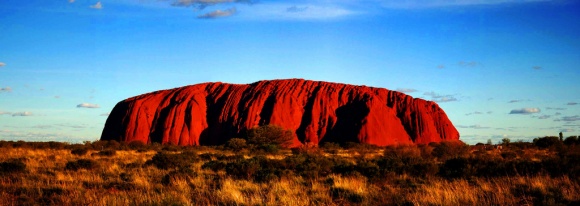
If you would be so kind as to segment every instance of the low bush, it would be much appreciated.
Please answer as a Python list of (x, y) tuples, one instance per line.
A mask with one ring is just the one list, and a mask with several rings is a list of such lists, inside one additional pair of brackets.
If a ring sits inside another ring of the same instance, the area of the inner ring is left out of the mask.
[(80, 169), (85, 169), (89, 170), (96, 169), (98, 166), (98, 162), (95, 161), (90, 159), (81, 159), (74, 161), (70, 161), (66, 163), (65, 169), (67, 170), (71, 170), (76, 171)]
[(94, 156), (100, 156), (111, 157), (116, 155), (116, 150), (107, 149), (107, 150), (100, 151), (97, 153), (91, 154)]
[(199, 160), (198, 155), (194, 152), (190, 152), (186, 151), (181, 153), (176, 154), (172, 154), (164, 152), (159, 152), (152, 157), (153, 158), (145, 163), (148, 165), (153, 165), (160, 169), (182, 169), (191, 166), (195, 162)]
[(82, 156), (88, 153), (89, 150), (87, 148), (83, 147), (78, 147), (80, 148), (76, 148), (71, 150), (71, 154), (75, 155)]
[(442, 142), (438, 143), (432, 144), (433, 148), (432, 155), (442, 160), (446, 160), (447, 159), (460, 157), (464, 156), (469, 153), (469, 146), (461, 142)]
[(233, 138), (229, 140), (228, 140), (225, 146), (227, 148), (234, 151), (239, 151), (247, 147), (247, 144), (245, 139), (239, 138)]
[(225, 170), (227, 163), (223, 161), (217, 160), (212, 160), (203, 164), (201, 168), (204, 169), (209, 169), (215, 172), (222, 170)]
[[(294, 136), (292, 131), (283, 128), (279, 126), (273, 125), (265, 125), (257, 127), (248, 130), (246, 135), (246, 139), (248, 144), (256, 145), (274, 145), (286, 148), (292, 145), (292, 143)], [(270, 147), (272, 146), (265, 146)]]
[(538, 147), (539, 148), (543, 148), (543, 149), (551, 147), (556, 145), (561, 144), (561, 142), (558, 137), (552, 136), (547, 136), (545, 137), (539, 138), (535, 138), (533, 141), (534, 145)]
[(9, 159), (9, 160), (2, 162), (0, 162), (0, 174), (20, 173), (26, 171), (26, 165), (23, 161), (22, 159)]

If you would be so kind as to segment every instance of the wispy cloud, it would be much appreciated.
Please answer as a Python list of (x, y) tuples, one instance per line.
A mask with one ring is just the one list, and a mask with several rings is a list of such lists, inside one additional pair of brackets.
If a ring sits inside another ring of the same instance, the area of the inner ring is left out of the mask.
[(467, 116), (474, 115), (479, 115), (484, 113), (477, 111), (473, 112), (464, 114)]
[(436, 66), (438, 67), (436, 68), (440, 69), (444, 69), (445, 67), (445, 65), (441, 64)]
[(2, 67), (6, 65), (4, 62), (0, 62), (0, 67)]
[(462, 128), (477, 129), (488, 129), (491, 127), (485, 127), (478, 124), (474, 125), (457, 125), (458, 128)]
[(528, 114), (539, 113), (541, 110), (538, 108), (523, 108), (521, 109), (516, 109), (510, 110), (512, 111), (508, 114)]
[(99, 1), (95, 4), (90, 6), (90, 8), (95, 9), (102, 9), (103, 7), (101, 2)]
[(444, 95), (438, 94), (434, 92), (425, 92), (424, 95), (431, 97), (431, 100), (437, 102), (447, 102), (458, 101), (458, 99), (453, 95)]
[(514, 4), (518, 4), (534, 2), (538, 2), (551, 1), (549, 0), (408, 0), (404, 1), (400, 0), (385, 0), (381, 1), (381, 5), (386, 8), (395, 9), (424, 9), (429, 8), (452, 7), (465, 7), (469, 6), (490, 5)]
[(576, 105), (580, 103), (575, 102), (570, 102), (566, 104), (569, 105)]
[(543, 68), (540, 66), (533, 66), (532, 69), (536, 70), (540, 70)]
[(339, 4), (334, 4), (330, 3), (324, 4), (319, 3), (315, 4), (294, 5), (275, 3), (264, 4), (266, 3), (253, 6), (252, 9), (251, 14), (248, 14), (248, 17), (260, 20), (296, 20), (300, 21), (309, 20), (330, 20), (358, 14), (356, 11), (350, 10), (348, 6), (342, 6)]
[(78, 108), (99, 108), (101, 107), (97, 104), (85, 103), (80, 103), (82, 104), (78, 104), (77, 107)]
[(69, 3), (74, 3), (76, 1), (74, 0), (68, 0)]
[(538, 119), (547, 119), (551, 117), (551, 115), (541, 115), (543, 116), (539, 116)]
[(566, 108), (562, 108), (560, 107), (556, 108), (552, 107), (546, 107), (546, 110), (566, 110)]
[(478, 62), (474, 61), (461, 61), (457, 63), (459, 64), (457, 65), (464, 67), (474, 67), (481, 66), (482, 64)]
[(556, 121), (565, 121), (567, 122), (578, 121), (580, 120), (580, 116), (579, 115), (575, 115), (573, 116), (564, 116), (558, 119), (553, 120)]
[(12, 88), (10, 87), (3, 87), (5, 88), (0, 88), (0, 92), (12, 92)]
[(202, 10), (206, 8), (207, 7), (216, 5), (221, 4), (237, 3), (248, 4), (253, 4), (257, 2), (258, 1), (252, 0), (171, 0), (171, 5), (181, 7), (193, 7), (198, 10)]
[(226, 17), (233, 15), (237, 12), (237, 9), (235, 7), (225, 10), (217, 10), (207, 13), (200, 15), (196, 18), (205, 19), (212, 19)]
[(0, 111), (0, 115), (9, 115), (13, 113), (9, 112)]
[(20, 112), (12, 113), (13, 118), (14, 117), (19, 116), (33, 116), (32, 112), (26, 111), (24, 112)]
[(417, 92), (417, 91), (416, 89), (406, 88), (397, 88), (395, 91), (403, 93), (410, 93)]
[(521, 102), (524, 100), (511, 100), (507, 103), (514, 103)]
[(302, 7), (298, 7), (294, 5), (294, 6), (289, 7), (285, 10), (288, 12), (303, 12), (307, 10), (309, 8), (306, 6)]
[(568, 128), (563, 128), (565, 129), (561, 129), (560, 132), (573, 132), (576, 130)]

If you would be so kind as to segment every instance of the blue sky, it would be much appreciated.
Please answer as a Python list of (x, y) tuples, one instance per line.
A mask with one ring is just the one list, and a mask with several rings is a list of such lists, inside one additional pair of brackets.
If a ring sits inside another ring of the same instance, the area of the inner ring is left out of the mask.
[(565, 136), (580, 135), (580, 1), (570, 0), (360, 0), (261, 1), (241, 0), (67, 0), (40, 1), (2, 0), (0, 4), (0, 140), (65, 141), (73, 142), (94, 141), (99, 138), (108, 113), (118, 101), (143, 93), (205, 82), (249, 83), (266, 79), (299, 78), (379, 87), (403, 91), (414, 97), (437, 101), (460, 132), (462, 140), (472, 144), (489, 140), (497, 142), (504, 138), (527, 140), (564, 131)]

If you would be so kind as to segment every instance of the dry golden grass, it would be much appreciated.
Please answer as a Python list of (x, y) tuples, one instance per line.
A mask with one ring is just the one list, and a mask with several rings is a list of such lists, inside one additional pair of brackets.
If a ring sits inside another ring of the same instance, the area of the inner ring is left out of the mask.
[[(308, 179), (295, 175), (284, 176), (274, 181), (258, 182), (230, 177), (223, 171), (214, 172), (200, 168), (206, 160), (191, 163), (185, 173), (173, 169), (165, 170), (144, 164), (155, 155), (156, 151), (119, 150), (114, 156), (96, 156), (97, 150), (81, 156), (72, 155), (70, 150), (7, 148), (0, 148), (0, 163), (12, 159), (21, 159), (26, 165), (26, 172), (8, 174), (0, 176), (0, 205), (402, 205), (513, 205), (558, 204), (563, 200), (569, 203), (580, 203), (580, 179), (566, 176), (552, 177), (544, 175), (532, 176), (516, 176), (489, 178), (445, 179), (437, 176), (420, 178), (403, 174), (391, 174), (383, 177), (379, 180), (373, 180), (361, 175), (345, 175), (334, 174)], [(89, 158), (99, 164), (95, 169), (66, 170), (66, 162)], [(361, 157), (358, 153), (341, 150), (335, 157), (345, 158), (352, 162)], [(237, 153), (207, 149), (196, 153), (218, 153), (230, 156)], [(288, 151), (282, 154), (266, 155), (270, 159), (283, 159), (292, 154)], [(404, 148), (403, 151), (414, 156), (420, 156), (421, 152), (416, 148)], [(382, 151), (367, 152), (367, 158), (382, 155)], [(546, 154), (525, 154), (533, 157)], [(251, 154), (246, 153), (245, 158), (252, 158)]]

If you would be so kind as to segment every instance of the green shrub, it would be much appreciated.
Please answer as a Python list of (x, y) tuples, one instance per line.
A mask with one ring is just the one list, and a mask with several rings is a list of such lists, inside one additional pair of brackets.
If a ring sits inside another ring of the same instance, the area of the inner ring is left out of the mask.
[(253, 128), (247, 131), (246, 140), (247, 138), (247, 143), (254, 145), (277, 145), (283, 147), (288, 147), (292, 145), (294, 136), (292, 131), (283, 128), (275, 125), (264, 125), (257, 127)]
[(187, 151), (177, 154), (171, 154), (163, 152), (159, 152), (155, 155), (154, 155), (152, 159), (146, 162), (147, 165), (151, 164), (160, 169), (181, 169), (186, 168), (190, 166), (195, 162), (199, 160), (196, 153)]
[(579, 144), (580, 142), (580, 138), (579, 140), (577, 136), (569, 136), (571, 137), (567, 137), (564, 141), (564, 144), (567, 145), (572, 145)]
[(340, 144), (333, 142), (325, 142), (319, 147), (322, 148), (325, 152), (329, 153), (334, 154), (338, 153), (342, 147), (341, 148)]
[(229, 140), (228, 141), (225, 146), (225, 147), (234, 151), (239, 151), (247, 147), (246, 140), (241, 138), (233, 138)]
[(250, 180), (252, 179), (254, 174), (259, 170), (260, 170), (260, 166), (259, 162), (257, 158), (253, 158), (251, 159), (247, 159), (239, 160), (232, 162), (228, 163), (225, 168), (227, 174), (233, 176), (233, 177), (243, 179)]
[(440, 159), (446, 159), (460, 157), (466, 155), (469, 151), (469, 146), (461, 142), (443, 142), (436, 144), (431, 144), (435, 147), (434, 148), (432, 152), (432, 155)]
[(548, 136), (540, 138), (535, 138), (533, 141), (534, 145), (535, 145), (540, 148), (547, 148), (551, 147), (555, 145), (561, 144), (561, 143), (558, 137), (552, 136)]
[(453, 158), (445, 161), (445, 162), (440, 168), (440, 172), (441, 176), (452, 179), (457, 178), (469, 177), (470, 176), (474, 174), (468, 159), (464, 158)]
[(201, 168), (204, 169), (209, 169), (215, 172), (222, 170), (225, 170), (227, 163), (223, 161), (217, 160), (212, 160), (203, 164)]

